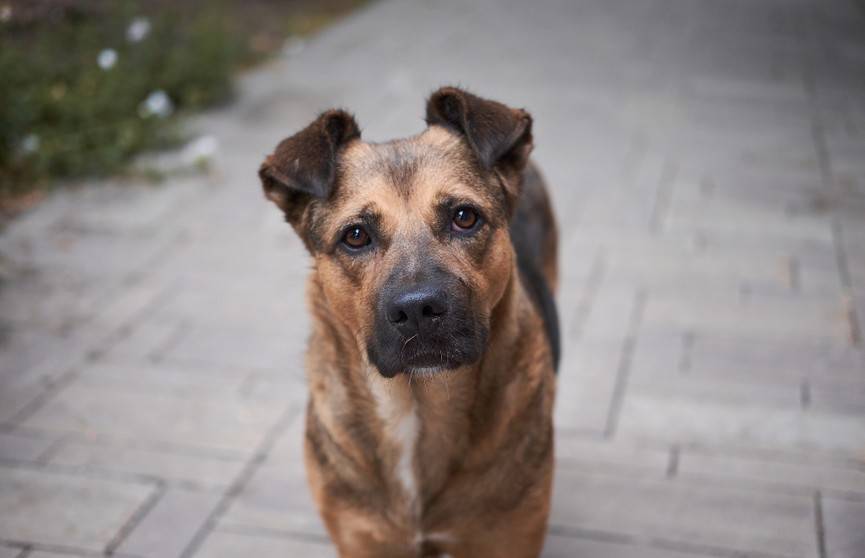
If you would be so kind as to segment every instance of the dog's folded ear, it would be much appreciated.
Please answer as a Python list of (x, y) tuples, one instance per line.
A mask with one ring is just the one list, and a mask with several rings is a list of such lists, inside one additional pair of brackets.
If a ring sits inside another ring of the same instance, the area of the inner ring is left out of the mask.
[(532, 117), (524, 110), (511, 108), (501, 103), (481, 98), (455, 87), (443, 87), (432, 94), (427, 102), (426, 113), (426, 121), (428, 125), (441, 125), (463, 135), (475, 154), (481, 166), (487, 170), (498, 170), (510, 181), (514, 181), (526, 165), (532, 148)]
[(353, 117), (343, 110), (330, 110), (323, 113), (304, 129), (280, 142), (273, 153), (267, 156), (259, 170), (259, 175), (265, 195), (285, 212), (286, 218), (292, 225), (297, 226), (308, 203), (313, 199), (327, 199), (331, 194), (336, 176), (339, 151), (347, 144), (360, 137), (360, 131)]

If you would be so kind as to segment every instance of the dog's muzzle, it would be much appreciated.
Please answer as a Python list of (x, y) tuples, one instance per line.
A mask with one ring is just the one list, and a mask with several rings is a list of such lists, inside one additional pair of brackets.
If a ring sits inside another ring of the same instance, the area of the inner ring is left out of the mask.
[(398, 277), (389, 278), (380, 292), (374, 334), (368, 343), (368, 355), (372, 364), (386, 377), (392, 377), (399, 373), (453, 369), (477, 361), (481, 356), (486, 339), (486, 328), (472, 310), (470, 290), (453, 275), (436, 270), (426, 279), (409, 283)]

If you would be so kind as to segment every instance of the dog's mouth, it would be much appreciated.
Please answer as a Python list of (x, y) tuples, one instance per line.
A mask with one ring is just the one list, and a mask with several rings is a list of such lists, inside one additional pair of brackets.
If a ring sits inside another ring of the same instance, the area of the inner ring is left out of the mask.
[(429, 374), (453, 370), (477, 362), (482, 354), (486, 337), (485, 332), (474, 332), (452, 338), (447, 342), (443, 339), (430, 339), (425, 342), (415, 339), (408, 341), (398, 338), (371, 339), (367, 347), (369, 361), (386, 377), (392, 377), (402, 373), (422, 373)]

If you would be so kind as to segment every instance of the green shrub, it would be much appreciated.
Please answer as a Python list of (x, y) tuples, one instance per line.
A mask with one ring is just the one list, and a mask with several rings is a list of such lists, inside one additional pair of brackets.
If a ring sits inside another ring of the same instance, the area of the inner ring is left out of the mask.
[[(15, 196), (55, 178), (69, 178), (116, 173), (139, 151), (174, 144), (177, 140), (176, 113), (207, 106), (226, 100), (231, 94), (231, 72), (251, 56), (245, 40), (236, 29), (232, 29), (219, 3), (204, 2), (201, 9), (185, 13), (162, 9), (144, 19), (136, 13), (136, 3), (108, 2), (100, 9), (72, 11), (61, 18), (17, 25), (0, 23), (0, 166), (0, 198)], [(169, 100), (161, 114), (148, 113), (146, 101), (153, 94), (152, 101)], [(134, 42), (127, 35), (134, 20), (147, 35)], [(113, 50), (116, 60), (110, 65)]]

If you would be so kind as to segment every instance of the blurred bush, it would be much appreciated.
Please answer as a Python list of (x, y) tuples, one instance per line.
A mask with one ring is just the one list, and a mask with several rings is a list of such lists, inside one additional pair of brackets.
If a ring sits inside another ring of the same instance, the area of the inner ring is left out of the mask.
[(219, 103), (230, 98), (232, 71), (278, 49), (287, 34), (311, 31), (357, 2), (349, 0), (279, 2), (263, 0), (127, 1), (63, 0), (0, 2), (0, 200), (13, 198), (55, 179), (118, 173), (133, 156), (143, 150), (173, 145), (178, 141), (177, 115)]

